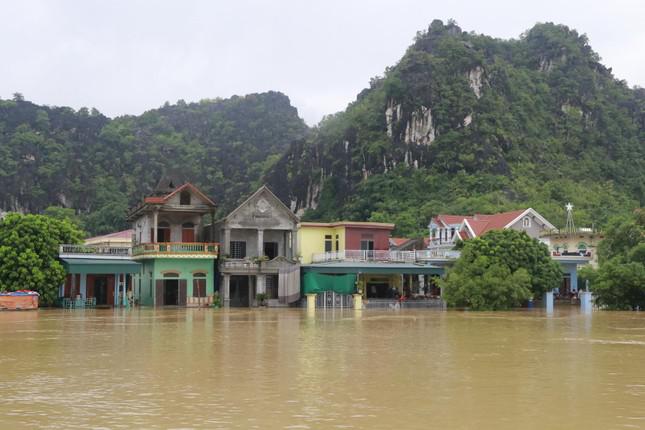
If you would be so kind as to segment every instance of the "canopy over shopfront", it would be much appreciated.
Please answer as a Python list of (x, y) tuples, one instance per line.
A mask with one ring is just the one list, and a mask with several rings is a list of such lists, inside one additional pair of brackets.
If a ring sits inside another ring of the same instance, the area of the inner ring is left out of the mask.
[(118, 259), (95, 259), (89, 258), (85, 259), (75, 258), (62, 258), (63, 265), (68, 274), (110, 274), (121, 273), (134, 274), (140, 272), (141, 264), (133, 261)]
[(304, 274), (311, 273), (340, 274), (397, 274), (438, 275), (443, 275), (445, 268), (431, 265), (425, 265), (406, 263), (374, 263), (336, 262), (332, 263), (311, 264), (302, 266), (302, 270)]

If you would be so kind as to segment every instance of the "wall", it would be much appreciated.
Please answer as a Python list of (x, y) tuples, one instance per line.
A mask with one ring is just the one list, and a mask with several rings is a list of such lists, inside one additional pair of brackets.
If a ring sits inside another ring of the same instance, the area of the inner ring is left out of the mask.
[(523, 231), (527, 233), (530, 237), (535, 238), (539, 238), (540, 235), (546, 228), (542, 222), (537, 218), (530, 213), (526, 215), (531, 219), (531, 226), (527, 228), (523, 227), (523, 221), (524, 217), (520, 218), (517, 222), (510, 226), (510, 228), (519, 231)]
[(325, 235), (332, 235), (332, 250), (336, 252), (335, 239), (336, 235), (339, 234), (339, 250), (342, 251), (346, 249), (345, 246), (346, 237), (345, 232), (345, 227), (327, 227), (301, 226), (298, 231), (298, 252), (301, 257), (301, 263), (309, 265), (312, 261), (312, 254), (316, 254), (325, 252)]
[(215, 289), (214, 259), (206, 258), (202, 259), (194, 258), (187, 259), (175, 258), (160, 258), (148, 260), (139, 261), (143, 264), (141, 274), (137, 276), (139, 282), (135, 284), (141, 291), (134, 296), (138, 298), (140, 304), (144, 306), (154, 306), (154, 295), (155, 281), (159, 279), (165, 279), (162, 273), (168, 271), (179, 272), (179, 277), (169, 279), (183, 279), (187, 280), (187, 295), (189, 299), (193, 296), (193, 273), (198, 272), (202, 272), (207, 274), (206, 281), (206, 296), (213, 296)]
[(369, 239), (374, 241), (374, 250), (389, 250), (389, 239), (391, 231), (384, 229), (364, 228), (346, 227), (346, 234), (345, 249), (350, 250), (360, 250), (362, 237), (363, 234), (371, 234), (373, 237)]

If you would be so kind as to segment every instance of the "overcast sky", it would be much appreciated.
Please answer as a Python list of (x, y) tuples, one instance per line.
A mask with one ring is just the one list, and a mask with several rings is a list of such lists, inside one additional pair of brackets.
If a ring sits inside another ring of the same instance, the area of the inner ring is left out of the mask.
[(432, 20), (454, 18), (463, 29), (502, 38), (516, 38), (536, 23), (549, 21), (565, 24), (587, 34), (594, 49), (617, 78), (627, 80), (630, 85), (645, 86), (645, 0), (583, 1), (573, 0), (507, 1), (423, 0), (353, 1), (349, 0), (183, 1), (2, 0), (0, 4), (0, 98), (10, 98), (15, 91), (38, 104), (95, 107), (107, 115), (136, 114), (179, 99), (188, 101), (274, 90), (286, 93), (310, 126), (317, 123), (323, 115), (343, 110), (368, 83), (371, 76), (382, 75), (385, 68), (396, 63), (417, 32), (426, 28)]

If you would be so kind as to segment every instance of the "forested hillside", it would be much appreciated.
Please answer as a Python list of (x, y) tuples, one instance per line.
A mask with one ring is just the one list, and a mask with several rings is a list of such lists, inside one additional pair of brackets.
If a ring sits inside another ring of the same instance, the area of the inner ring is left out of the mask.
[(182, 102), (146, 112), (139, 116), (125, 116), (111, 120), (95, 110), (39, 106), (24, 100), (19, 94), (12, 100), (0, 100), (0, 211), (41, 212), (51, 205), (75, 209), (89, 233), (102, 233), (125, 227), (125, 211), (154, 187), (162, 175), (168, 171), (177, 172), (215, 198), (222, 213), (229, 210), (258, 184), (261, 177), (288, 147), (289, 143), (305, 135), (308, 129), (286, 96), (276, 91), (221, 100), (207, 100), (189, 104)]
[(305, 219), (320, 220), (341, 218), (396, 222), (399, 234), (422, 234), (431, 215), (441, 212), (467, 213), (496, 211), (532, 206), (556, 224), (564, 224), (564, 204), (570, 200), (576, 207), (577, 224), (602, 226), (611, 215), (629, 211), (645, 202), (645, 90), (629, 88), (626, 83), (615, 79), (588, 44), (586, 37), (562, 25), (538, 24), (516, 40), (501, 40), (462, 31), (455, 23), (436, 21), (420, 34), (399, 62), (371, 83), (345, 111), (325, 118), (309, 137), (295, 142), (268, 177), (283, 199), (305, 213)]
[(16, 95), (13, 100), (0, 100), (0, 211), (41, 212), (52, 205), (74, 209), (89, 233), (101, 233), (124, 227), (124, 211), (151, 190), (165, 171), (179, 172), (214, 198), (224, 214), (262, 182), (267, 182), (285, 202), (309, 220), (349, 219), (396, 222), (398, 235), (422, 235), (432, 214), (490, 212), (532, 206), (557, 225), (564, 223), (564, 203), (574, 203), (577, 225), (603, 226), (611, 215), (627, 212), (645, 203), (645, 90), (616, 79), (589, 45), (586, 37), (562, 25), (539, 24), (515, 40), (502, 40), (462, 31), (455, 23), (437, 21), (418, 34), (399, 62), (371, 82), (344, 111), (327, 117), (311, 130), (305, 125), (285, 95), (274, 92), (191, 103), (178, 102), (139, 115), (109, 119), (95, 110), (38, 106)]

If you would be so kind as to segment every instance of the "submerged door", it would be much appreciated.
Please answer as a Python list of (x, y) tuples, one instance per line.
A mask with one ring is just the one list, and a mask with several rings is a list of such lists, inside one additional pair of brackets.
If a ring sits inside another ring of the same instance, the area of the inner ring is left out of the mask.
[(179, 280), (178, 301), (178, 305), (181, 306), (186, 306), (187, 302), (187, 280), (183, 279), (182, 279), (180, 280)]
[(163, 306), (177, 306), (179, 303), (179, 280), (164, 280), (163, 291)]
[(107, 294), (107, 277), (96, 277), (94, 283), (94, 296), (96, 299), (96, 305), (108, 305)]
[(245, 275), (237, 276), (235, 275), (230, 277), (230, 307), (249, 307), (250, 303), (249, 290), (249, 277)]

